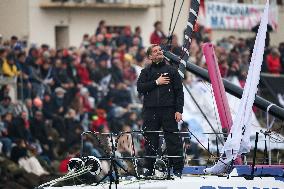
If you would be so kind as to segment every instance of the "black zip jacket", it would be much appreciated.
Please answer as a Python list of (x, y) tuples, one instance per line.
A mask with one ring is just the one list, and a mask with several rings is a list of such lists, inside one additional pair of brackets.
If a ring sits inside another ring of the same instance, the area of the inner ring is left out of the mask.
[[(174, 107), (176, 111), (182, 113), (184, 104), (184, 95), (183, 90), (182, 81), (178, 73), (177, 69), (167, 64), (163, 61), (158, 64), (153, 63), (142, 70), (137, 82), (137, 91), (145, 96), (143, 101), (144, 107)], [(170, 83), (166, 85), (156, 85), (156, 79), (158, 79), (160, 75), (167, 73), (167, 75), (170, 79)]]

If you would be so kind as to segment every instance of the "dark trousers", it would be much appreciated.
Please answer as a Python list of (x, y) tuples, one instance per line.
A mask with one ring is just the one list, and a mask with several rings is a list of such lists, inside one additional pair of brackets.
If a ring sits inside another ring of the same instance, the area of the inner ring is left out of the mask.
[[(143, 117), (144, 121), (143, 130), (146, 131), (158, 131), (163, 128), (166, 145), (167, 153), (170, 156), (183, 156), (182, 140), (180, 134), (172, 133), (178, 131), (178, 125), (175, 119), (175, 109), (172, 107), (156, 107), (154, 108), (144, 108), (143, 113)], [(145, 141), (145, 156), (156, 156), (158, 152), (159, 146), (159, 133), (144, 133)], [(169, 159), (170, 167), (173, 167), (174, 172), (182, 170), (184, 165), (183, 157), (174, 157)], [(152, 172), (155, 160), (154, 158), (145, 158), (145, 167)]]

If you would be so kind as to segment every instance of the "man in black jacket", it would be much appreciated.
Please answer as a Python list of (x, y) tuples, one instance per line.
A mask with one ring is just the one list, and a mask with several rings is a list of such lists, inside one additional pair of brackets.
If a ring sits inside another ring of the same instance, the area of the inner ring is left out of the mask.
[[(143, 103), (143, 118), (144, 120), (143, 131), (159, 131), (162, 126), (164, 132), (168, 156), (182, 156), (183, 154), (181, 138), (177, 133), (172, 133), (178, 131), (178, 122), (182, 120), (182, 116), (184, 101), (182, 82), (177, 70), (171, 66), (166, 64), (160, 45), (153, 45), (147, 49), (148, 58), (153, 62), (148, 66), (142, 70), (137, 82), (137, 89), (139, 93), (143, 94), (144, 98)], [(159, 138), (158, 133), (149, 133), (145, 132), (145, 136), (146, 142), (145, 146), (146, 156), (156, 156), (159, 143)], [(174, 157), (169, 159), (171, 164), (169, 165), (173, 167), (173, 171), (176, 176), (180, 176), (183, 168), (183, 157)], [(146, 158), (146, 167), (148, 170), (149, 174), (153, 174), (153, 166), (155, 159), (151, 158)]]

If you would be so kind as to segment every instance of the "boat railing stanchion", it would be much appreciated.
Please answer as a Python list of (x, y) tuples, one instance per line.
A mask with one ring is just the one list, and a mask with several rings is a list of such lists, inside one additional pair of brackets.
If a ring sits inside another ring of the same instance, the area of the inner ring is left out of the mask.
[(216, 146), (217, 150), (216, 148), (217, 152), (217, 157), (220, 157), (220, 154), (218, 142), (218, 138), (216, 136)]
[(269, 133), (268, 138), (268, 160), (270, 166), (271, 164), (272, 155), (271, 152), (271, 138)]
[(255, 168), (256, 158), (257, 149), (258, 137), (259, 133), (257, 131), (256, 133), (255, 144), (253, 157), (253, 161), (251, 173), (251, 178), (249, 179), (253, 179), (254, 177)]
[(267, 140), (267, 135), (265, 132), (263, 133), (265, 138), (264, 141), (265, 146), (264, 149), (264, 156), (263, 165), (265, 163), (267, 166), (269, 163), (269, 157), (268, 153)]
[[(210, 142), (208, 137), (207, 142), (207, 149), (209, 154), (211, 154), (210, 151)], [(212, 155), (209, 155), (207, 160), (207, 164), (208, 164), (210, 159), (211, 159)]]

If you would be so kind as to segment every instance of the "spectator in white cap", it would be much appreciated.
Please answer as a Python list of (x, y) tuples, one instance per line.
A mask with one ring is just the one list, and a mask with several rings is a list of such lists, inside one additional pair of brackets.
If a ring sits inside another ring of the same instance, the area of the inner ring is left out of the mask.
[(66, 110), (64, 104), (65, 106), (64, 99), (64, 95), (66, 92), (67, 91), (60, 87), (57, 87), (55, 90), (55, 96), (53, 102), (53, 106), (56, 113), (60, 115), (64, 116)]
[(83, 98), (84, 106), (88, 106), (90, 109), (94, 109), (95, 105), (95, 98), (94, 98), (91, 96), (90, 95), (88, 88), (84, 87), (83, 86), (80, 90), (80, 94), (81, 94)]
[(67, 91), (65, 90), (61, 87), (57, 87), (55, 90), (56, 95), (59, 96), (64, 96), (64, 93)]

